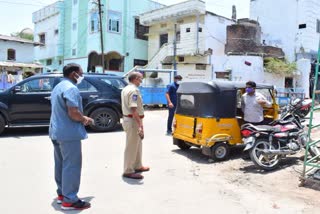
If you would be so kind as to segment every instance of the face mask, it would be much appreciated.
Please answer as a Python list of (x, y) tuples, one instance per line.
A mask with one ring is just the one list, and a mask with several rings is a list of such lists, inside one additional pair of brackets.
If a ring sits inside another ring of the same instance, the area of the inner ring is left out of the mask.
[(81, 76), (77, 74), (78, 76), (78, 78), (76, 78), (76, 84), (78, 84), (79, 85), (82, 81), (84, 78), (84, 76)]
[(180, 83), (181, 85), (181, 82), (183, 81), (179, 80), (175, 82), (179, 85)]
[(251, 93), (255, 90), (252, 88), (246, 88), (246, 92), (249, 93)]

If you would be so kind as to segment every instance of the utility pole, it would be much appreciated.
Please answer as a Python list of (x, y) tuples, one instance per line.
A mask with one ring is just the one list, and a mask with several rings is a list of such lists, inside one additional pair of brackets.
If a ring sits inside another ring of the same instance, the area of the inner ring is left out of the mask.
[(104, 56), (104, 46), (103, 37), (103, 33), (102, 12), (103, 14), (102, 7), (103, 5), (101, 4), (101, 0), (98, 0), (99, 17), (100, 21), (99, 23), (100, 25), (100, 34), (101, 50), (101, 61), (103, 69), (103, 73), (105, 73), (105, 69)]
[(174, 75), (176, 75), (177, 71), (176, 72), (177, 68), (176, 58), (177, 46), (176, 48), (177, 40), (177, 25), (175, 22), (174, 27), (174, 33), (173, 48), (173, 63)]

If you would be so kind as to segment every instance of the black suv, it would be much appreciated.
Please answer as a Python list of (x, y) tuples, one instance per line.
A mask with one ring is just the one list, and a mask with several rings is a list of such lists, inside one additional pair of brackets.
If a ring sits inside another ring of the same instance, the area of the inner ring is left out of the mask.
[[(26, 79), (12, 87), (0, 93), (0, 133), (2, 133), (6, 126), (8, 127), (31, 126), (40, 126), (49, 125), (51, 110), (51, 104), (50, 102), (52, 89), (63, 79), (62, 73), (50, 73), (46, 74), (36, 75)], [(107, 74), (84, 73), (84, 80), (78, 85), (83, 101), (84, 114), (94, 119), (95, 123), (89, 127), (95, 131), (109, 131), (114, 129), (122, 116), (121, 105), (121, 91), (127, 84), (123, 78), (115, 75)]]

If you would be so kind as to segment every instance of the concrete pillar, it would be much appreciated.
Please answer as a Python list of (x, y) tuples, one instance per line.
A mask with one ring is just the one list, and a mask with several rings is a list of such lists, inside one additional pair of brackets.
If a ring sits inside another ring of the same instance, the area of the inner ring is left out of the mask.
[(309, 98), (309, 76), (311, 68), (311, 61), (308, 59), (301, 59), (297, 61), (297, 69), (298, 74), (300, 74), (297, 78), (297, 82), (296, 87), (305, 89), (304, 90), (305, 96), (307, 98)]

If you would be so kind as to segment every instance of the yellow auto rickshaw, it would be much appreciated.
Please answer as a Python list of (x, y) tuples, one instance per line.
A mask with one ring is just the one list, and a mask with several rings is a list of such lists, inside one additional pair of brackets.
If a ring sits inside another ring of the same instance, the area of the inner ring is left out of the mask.
[[(183, 150), (186, 150), (193, 146), (202, 148), (202, 153), (217, 161), (224, 160), (228, 158), (230, 147), (236, 145), (243, 143), (240, 131), (240, 128), (243, 123), (243, 115), (241, 109), (241, 97), (245, 90), (246, 86), (245, 82), (217, 81), (212, 81), (208, 82), (185, 82), (181, 83), (177, 92), (178, 101), (173, 125), (173, 143)], [(265, 121), (272, 121), (278, 118), (278, 105), (275, 98), (275, 88), (271, 85), (261, 84), (257, 84), (256, 91), (264, 95), (273, 105), (268, 108), (264, 108), (264, 113)]]

